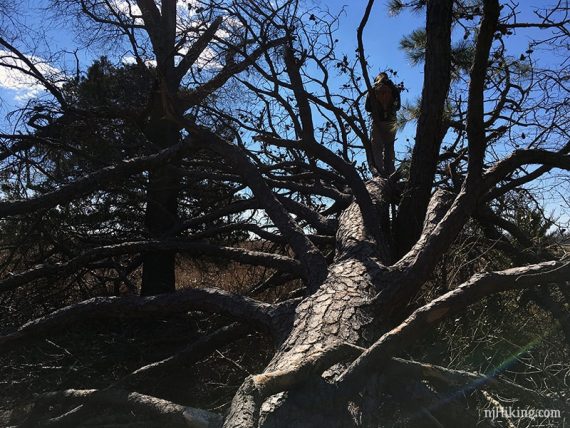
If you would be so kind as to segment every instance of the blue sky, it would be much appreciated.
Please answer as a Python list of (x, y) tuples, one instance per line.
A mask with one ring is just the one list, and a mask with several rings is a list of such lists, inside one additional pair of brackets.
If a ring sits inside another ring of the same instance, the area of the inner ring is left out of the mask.
[[(412, 101), (419, 98), (423, 81), (423, 67), (411, 65), (404, 53), (399, 48), (399, 42), (403, 36), (422, 26), (424, 18), (423, 13), (405, 12), (395, 17), (389, 16), (385, 1), (377, 0), (374, 6), (367, 26), (364, 32), (364, 43), (370, 67), (369, 73), (372, 77), (380, 71), (390, 68), (397, 70), (399, 79), (404, 82), (406, 90), (402, 95), (403, 101)], [(84, 70), (92, 60), (105, 53), (113, 56), (111, 52), (94, 47), (90, 49), (83, 48), (75, 42), (76, 36), (70, 21), (67, 26), (60, 21), (51, 21), (49, 12), (44, 9), (50, 2), (46, 0), (26, 0), (19, 5), (19, 19), (27, 25), (31, 32), (40, 28), (44, 31), (52, 53), (64, 48), (68, 53), (58, 59), (68, 68), (73, 68), (75, 64), (74, 50), (78, 56)], [(367, 0), (347, 0), (315, 0), (316, 6), (329, 9), (333, 14), (340, 13), (340, 26), (338, 34), (339, 50), (352, 55), (357, 45), (356, 36), (356, 29), (362, 17)], [(3, 84), (0, 78), (0, 97), (3, 101), (4, 111), (15, 105), (21, 105), (27, 98), (38, 94), (38, 87), (14, 84), (13, 80)], [(527, 48), (518, 39), (511, 42), (521, 44), (521, 53)], [(35, 49), (42, 53), (46, 50), (41, 46), (35, 46), (30, 52)], [(523, 0), (525, 4), (531, 0)]]
[[(398, 72), (396, 82), (404, 81), (405, 89), (401, 95), (403, 104), (407, 102), (413, 102), (420, 97), (423, 81), (423, 66), (413, 66), (399, 46), (402, 37), (423, 26), (425, 18), (422, 13), (405, 12), (397, 16), (389, 16), (385, 1), (376, 1), (363, 34), (363, 42), (369, 65), (369, 73), (372, 80), (380, 72), (390, 68)], [(342, 11), (339, 32), (339, 49), (351, 55), (357, 47), (357, 29), (362, 19), (367, 2), (366, 0), (358, 0), (350, 2), (338, 0), (320, 2), (332, 10)], [(396, 141), (396, 151), (402, 153), (406, 151), (406, 139), (412, 140), (414, 136), (414, 126), (408, 126), (403, 130), (399, 132)]]
[[(405, 55), (399, 48), (400, 38), (423, 25), (423, 14), (406, 12), (396, 17), (387, 16), (386, 2), (377, 0), (363, 35), (366, 52), (370, 66), (369, 72), (372, 78), (379, 72), (389, 68), (397, 70), (399, 79), (404, 82), (406, 89), (402, 94), (402, 101), (412, 101), (420, 97), (423, 77), (421, 65), (412, 67)], [(93, 60), (104, 54), (114, 57), (113, 53), (95, 46), (89, 49), (82, 48), (80, 43), (76, 43), (77, 34), (70, 19), (66, 26), (62, 21), (51, 20), (49, 10), (44, 9), (50, 2), (46, 0), (26, 0), (19, 5), (19, 18), (30, 30), (42, 28), (50, 49), (53, 53), (63, 48), (68, 53), (58, 58), (60, 66), (72, 70), (75, 66), (75, 54), (79, 58), (84, 72)], [(363, 0), (348, 1), (344, 0), (315, 0), (315, 4), (318, 8), (329, 9), (333, 15), (340, 14), (340, 27), (338, 31), (339, 50), (352, 57), (357, 46), (356, 30), (361, 20), (367, 2)], [(35, 85), (15, 84), (12, 78), (8, 83), (4, 78), (4, 86), (0, 75), (0, 124), (4, 118), (5, 113), (23, 105), (30, 99), (41, 94), (40, 86)], [(395, 149), (402, 154), (406, 151), (406, 139), (413, 140), (414, 131), (413, 126), (407, 126), (398, 136)], [(38, 56), (46, 51), (48, 46), (34, 46)]]
[[(405, 99), (417, 97), (421, 90), (421, 67), (411, 67), (404, 55), (398, 48), (400, 38), (422, 24), (422, 15), (408, 14), (397, 17), (388, 17), (384, 1), (379, 1), (373, 10), (367, 27), (364, 34), (366, 53), (370, 60), (371, 69), (369, 74), (374, 75), (381, 70), (388, 68), (394, 68), (398, 71), (408, 90), (404, 95)], [(325, 2), (318, 0), (317, 5), (321, 7), (328, 7), (333, 13), (342, 9), (339, 34), (339, 49), (351, 55), (356, 47), (356, 29), (361, 19), (366, 2), (362, 0), (350, 2), (334, 0)], [(75, 59), (71, 53), (79, 47), (75, 42), (76, 36), (72, 28), (71, 21), (67, 27), (60, 22), (45, 26), (45, 34), (51, 45), (51, 50), (55, 52), (59, 48), (65, 49), (70, 53), (64, 57), (68, 67), (73, 67)], [(42, 24), (49, 23), (49, 13), (42, 9), (49, 2), (45, 0), (35, 1), (28, 0), (21, 3), (19, 9), (21, 13), (19, 18), (28, 25), (30, 29), (37, 28)], [(4, 102), (4, 110), (15, 105), (20, 105), (28, 98), (39, 93), (33, 86), (16, 85), (11, 81), (0, 86), (0, 96)], [(86, 50), (81, 48), (77, 53), (84, 68), (89, 64), (91, 60), (100, 56), (102, 52), (97, 49)], [(40, 45), (38, 51), (43, 51)]]
[[(422, 67), (412, 67), (405, 55), (399, 48), (399, 42), (403, 36), (424, 25), (424, 15), (406, 12), (394, 17), (388, 15), (385, 1), (377, 1), (373, 8), (367, 25), (363, 34), (363, 40), (369, 62), (371, 77), (384, 70), (390, 68), (397, 70), (399, 76), (404, 82), (409, 92), (402, 95), (406, 97), (418, 97), (421, 92), (422, 80)], [(358, 0), (351, 2), (340, 0), (333, 0), (321, 3), (328, 5), (332, 10), (345, 10), (341, 16), (339, 44), (342, 51), (353, 53), (357, 46), (356, 30), (362, 18), (366, 4), (366, 0)]]
[[(369, 72), (372, 77), (380, 71), (390, 68), (398, 71), (398, 80), (404, 82), (406, 90), (402, 95), (403, 102), (412, 102), (419, 98), (423, 81), (423, 65), (413, 66), (399, 46), (400, 38), (423, 25), (424, 13), (405, 12), (395, 17), (389, 16), (385, 0), (376, 0), (367, 26), (364, 32), (364, 43), (370, 67)], [(73, 28), (73, 23), (51, 20), (49, 10), (42, 10), (49, 2), (45, 0), (25, 0), (18, 5), (20, 14), (16, 17), (29, 28), (23, 33), (21, 43), (35, 31), (43, 30), (52, 53), (64, 48), (68, 52), (57, 58), (59, 65), (72, 70), (75, 65), (75, 54), (79, 57), (83, 72), (92, 61), (105, 53), (114, 59), (115, 53), (108, 49), (102, 50), (98, 45), (90, 49), (81, 48), (75, 41), (77, 36)], [(317, 7), (329, 9), (333, 14), (340, 13), (340, 27), (338, 32), (339, 50), (352, 57), (357, 46), (356, 31), (368, 0), (313, 0)], [(24, 103), (33, 96), (41, 95), (40, 88), (31, 84), (15, 84), (14, 81), (0, 75), (0, 124), (6, 112)], [(517, 56), (525, 51), (531, 37), (539, 32), (535, 30), (521, 30), (506, 40), (512, 55)], [(522, 11), (519, 21), (531, 20), (531, 6), (544, 6), (546, 2), (535, 0), (519, 0)], [(396, 149), (401, 154), (406, 150), (406, 138), (414, 139), (414, 125), (407, 127), (398, 134)], [(47, 46), (37, 45), (29, 45), (29, 53), (45, 54)], [(541, 62), (547, 63), (559, 61), (559, 59), (545, 55), (539, 58)]]
[[(418, 13), (406, 12), (394, 17), (389, 16), (385, 0), (376, 0), (367, 26), (364, 33), (364, 43), (369, 61), (371, 76), (389, 67), (397, 70), (400, 78), (404, 81), (407, 90), (403, 98), (414, 99), (420, 96), (422, 82), (422, 66), (412, 66), (404, 54), (399, 48), (399, 43), (402, 37), (423, 25), (423, 12)], [(68, 50), (67, 60), (68, 66), (72, 66), (75, 59), (71, 54), (76, 48), (80, 48), (77, 53), (85, 68), (91, 60), (106, 52), (98, 49), (85, 50), (75, 43), (76, 35), (73, 30), (71, 21), (66, 25), (60, 21), (50, 21), (50, 12), (43, 9), (49, 4), (49, 0), (24, 0), (18, 5), (19, 17), (29, 28), (29, 33), (41, 27), (54, 52), (60, 48)], [(357, 45), (356, 38), (356, 29), (362, 17), (367, 1), (363, 0), (313, 0), (318, 7), (330, 9), (332, 13), (340, 13), (339, 49), (349, 54), (353, 53)], [(523, 19), (530, 16), (528, 6), (536, 5), (541, 6), (544, 2), (533, 0), (521, 0)], [(525, 37), (518, 37), (508, 40), (511, 48), (519, 46), (522, 54), (526, 48)], [(4, 85), (0, 90), (0, 95), (7, 100), (11, 98)], [(17, 94), (10, 94), (23, 99), (25, 88), (19, 87)]]

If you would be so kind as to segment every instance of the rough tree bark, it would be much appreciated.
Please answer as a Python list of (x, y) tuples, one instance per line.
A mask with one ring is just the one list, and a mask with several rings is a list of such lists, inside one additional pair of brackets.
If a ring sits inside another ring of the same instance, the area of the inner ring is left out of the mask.
[[(289, 371), (327, 349), (345, 345), (366, 346), (382, 331), (386, 330), (385, 320), (378, 316), (375, 298), (386, 284), (389, 271), (380, 263), (379, 252), (372, 237), (367, 234), (358, 204), (354, 203), (340, 215), (335, 260), (328, 270), (327, 278), (315, 293), (305, 298), (296, 309), (294, 326), (263, 373), (275, 373)], [(299, 393), (292, 392), (288, 399), (265, 404), (262, 427), (351, 427), (350, 417), (345, 408), (332, 408), (333, 397), (325, 397), (316, 390)], [(260, 411), (257, 405), (253, 404), (238, 392), (235, 397), (224, 428), (254, 427)], [(368, 188), (380, 187), (380, 182), (370, 182)], [(331, 370), (330, 375), (334, 377), (338, 370)], [(247, 381), (242, 388), (248, 388)], [(319, 408), (314, 407), (320, 401)]]

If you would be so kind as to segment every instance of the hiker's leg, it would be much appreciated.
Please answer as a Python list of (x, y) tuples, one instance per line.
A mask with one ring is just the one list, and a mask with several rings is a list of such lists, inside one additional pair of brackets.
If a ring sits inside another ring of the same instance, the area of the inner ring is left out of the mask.
[(371, 147), (372, 157), (374, 165), (373, 166), (378, 174), (383, 175), (384, 171), (383, 159), (384, 143), (380, 124), (373, 120), (372, 124), (371, 143)]
[(379, 128), (379, 138), (383, 143), (383, 147), (382, 162), (384, 170), (386, 176), (390, 176), (395, 170), (394, 161), (395, 163), (395, 153), (394, 149), (395, 137), (395, 121), (384, 121), (379, 123), (378, 130)]

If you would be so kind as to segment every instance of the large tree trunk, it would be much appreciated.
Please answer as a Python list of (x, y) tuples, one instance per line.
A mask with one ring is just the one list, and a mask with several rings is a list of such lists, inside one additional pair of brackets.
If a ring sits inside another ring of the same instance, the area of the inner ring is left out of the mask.
[[(149, 170), (146, 202), (145, 225), (150, 239), (164, 239), (166, 234), (171, 230), (178, 220), (178, 199), (180, 187), (179, 178), (174, 167), (169, 165), (165, 165)], [(143, 259), (143, 270), (141, 290), (141, 295), (153, 295), (175, 291), (175, 251), (157, 251), (144, 254)], [(179, 131), (176, 125), (162, 118), (150, 123), (148, 137), (154, 145), (161, 149), (167, 148), (179, 142)]]
[[(327, 281), (316, 294), (308, 298), (298, 307), (293, 330), (265, 370), (269, 372), (287, 370), (300, 364), (316, 352), (343, 343), (363, 346), (369, 345), (379, 330), (370, 300), (375, 296), (374, 277), (379, 276), (380, 271), (365, 259), (357, 256), (337, 263), (330, 269)], [(346, 407), (335, 407), (334, 398), (321, 393), (316, 388), (309, 392), (305, 391), (289, 392), (289, 396), (280, 404), (274, 399), (268, 414), (262, 415), (263, 427), (347, 427), (351, 425), (350, 416)], [(339, 374), (333, 367), (328, 375)]]
[[(394, 402), (383, 402), (385, 392), (400, 397), (395, 405), (412, 407), (406, 413), (411, 414), (433, 404), (437, 399), (417, 378), (404, 379), (401, 375), (396, 381), (371, 370), (368, 379), (346, 382), (346, 364), (356, 359), (362, 350), (378, 340), (384, 334), (400, 324), (403, 318), (408, 316), (410, 296), (424, 277), (415, 271), (395, 266), (389, 267), (381, 262), (379, 247), (367, 232), (358, 204), (354, 201), (339, 218), (335, 259), (329, 268), (327, 277), (315, 293), (308, 296), (296, 307), (292, 328), (261, 375), (247, 378), (234, 397), (230, 411), (225, 420), (224, 428), (246, 428), (250, 427), (277, 428), (293, 427), (300, 428), (342, 428), (364, 426), (355, 419), (367, 420), (365, 426), (392, 426), (393, 420), (382, 423), (378, 422), (382, 415)], [(424, 235), (433, 231), (447, 211), (450, 201), (446, 192), (437, 192), (429, 205), (428, 214), (422, 227)], [(380, 210), (388, 189), (380, 178), (375, 178), (366, 185), (376, 207)], [(439, 405), (442, 420), (448, 420), (451, 409)], [(409, 391), (413, 391), (414, 399), (410, 402)], [(278, 395), (274, 391), (288, 391)], [(451, 401), (444, 406), (457, 404)], [(424, 426), (416, 422), (414, 426)], [(458, 420), (453, 418), (452, 425)]]
[[(344, 344), (363, 346), (370, 344), (380, 334), (383, 329), (373, 301), (379, 290), (378, 284), (382, 284), (382, 277), (386, 272), (378, 261), (377, 252), (366, 233), (358, 205), (354, 203), (341, 215), (337, 239), (337, 249), (335, 261), (328, 270), (328, 276), (318, 291), (304, 299), (296, 308), (293, 327), (266, 368), (263, 373), (275, 373), (289, 371), (328, 348)], [(319, 381), (311, 382), (311, 390), (289, 391), (287, 396), (275, 396), (265, 402), (260, 417), (260, 427), (347, 427), (352, 425), (347, 408), (335, 406), (329, 394), (318, 392)], [(254, 426), (258, 411), (238, 392), (235, 397), (224, 427), (241, 428)], [(339, 373), (334, 367), (326, 374), (332, 377)]]

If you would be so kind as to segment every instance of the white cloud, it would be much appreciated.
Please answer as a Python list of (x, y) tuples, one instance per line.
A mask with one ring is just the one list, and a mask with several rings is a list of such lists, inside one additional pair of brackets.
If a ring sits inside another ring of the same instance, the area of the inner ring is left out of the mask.
[[(142, 15), (141, 11), (136, 2), (132, 0), (111, 0), (109, 3), (113, 9), (133, 19), (136, 24), (143, 24)], [(195, 0), (177, 0), (177, 15), (179, 20), (194, 15), (193, 8), (198, 2)]]
[[(14, 100), (18, 102), (23, 102), (31, 98), (38, 96), (45, 88), (38, 80), (22, 71), (30, 69), (25, 62), (18, 58), (13, 53), (4, 50), (0, 50), (0, 89), (9, 90), (15, 92)], [(47, 63), (45, 60), (35, 56), (26, 56), (42, 74), (48, 78), (50, 78), (61, 74), (60, 70)]]
[(16, 94), (14, 96), (14, 101), (19, 104), (23, 104), (27, 102), (29, 100), (38, 97), (42, 91), (40, 88), (26, 88), (28, 89), (23, 89), (15, 90)]
[[(121, 63), (125, 65), (132, 65), (137, 63), (135, 56), (131, 55), (124, 55), (121, 59)], [(143, 62), (148, 66), (155, 67), (156, 67), (157, 63), (156, 60), (150, 60), (148, 59)]]
[(142, 15), (141, 11), (136, 2), (127, 0), (113, 0), (108, 3), (114, 8), (114, 10), (119, 12), (133, 19), (135, 24), (143, 24)]
[(195, 0), (177, 0), (177, 15), (179, 19), (181, 19), (193, 16), (195, 13), (194, 9), (197, 5), (197, 1)]

